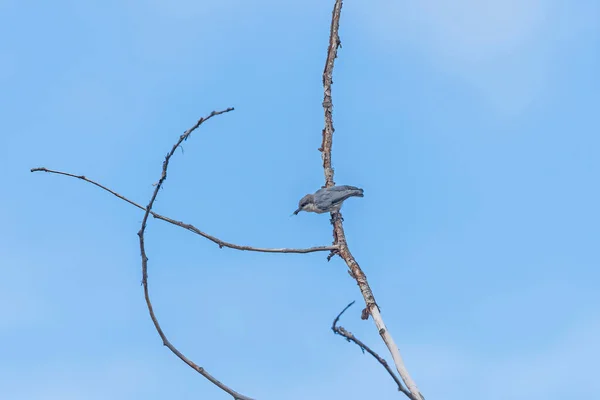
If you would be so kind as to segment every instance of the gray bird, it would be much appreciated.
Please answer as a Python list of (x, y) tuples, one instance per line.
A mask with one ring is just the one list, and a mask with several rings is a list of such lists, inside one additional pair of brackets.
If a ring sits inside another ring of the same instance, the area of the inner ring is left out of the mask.
[(364, 197), (362, 189), (353, 186), (343, 185), (326, 188), (322, 188), (313, 194), (307, 194), (300, 200), (298, 208), (292, 215), (296, 215), (301, 211), (320, 213), (332, 212), (339, 211), (344, 201), (350, 197)]

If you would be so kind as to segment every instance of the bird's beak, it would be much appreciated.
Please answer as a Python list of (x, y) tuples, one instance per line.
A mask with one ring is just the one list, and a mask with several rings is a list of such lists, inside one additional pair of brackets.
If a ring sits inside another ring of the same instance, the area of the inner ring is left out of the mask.
[(302, 212), (302, 208), (299, 208), (293, 212), (293, 215), (297, 215), (301, 210)]

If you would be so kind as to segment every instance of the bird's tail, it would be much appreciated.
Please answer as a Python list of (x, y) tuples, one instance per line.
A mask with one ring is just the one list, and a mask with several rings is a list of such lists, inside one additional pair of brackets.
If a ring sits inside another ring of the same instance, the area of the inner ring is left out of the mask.
[(348, 187), (353, 190), (351, 196), (362, 197), (364, 197), (364, 190), (360, 188), (354, 187)]
[(345, 186), (346, 196), (345, 194), (344, 199), (351, 197), (364, 197), (364, 193), (363, 189), (357, 187), (351, 186)]
[(330, 189), (329, 197), (332, 205), (341, 204), (345, 200), (351, 197), (364, 197), (363, 189), (357, 187), (346, 185), (340, 186), (335, 186)]

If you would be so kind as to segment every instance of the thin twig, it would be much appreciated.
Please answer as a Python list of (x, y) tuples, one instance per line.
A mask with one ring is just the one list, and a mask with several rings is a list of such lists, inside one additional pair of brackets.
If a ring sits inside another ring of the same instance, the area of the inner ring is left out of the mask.
[(398, 386), (398, 390), (402, 392), (411, 399), (414, 399), (411, 393), (406, 389), (385, 360), (350, 332), (341, 326), (336, 326), (340, 318), (345, 311), (356, 302), (352, 301), (340, 312), (334, 320), (331, 328), (334, 333), (339, 335), (345, 337), (348, 342), (353, 342), (359, 346), (363, 352), (366, 351), (374, 357), (386, 370)]
[[(183, 228), (201, 236), (215, 243), (221, 248), (225, 247), (238, 250), (259, 252), (272, 253), (308, 253), (322, 251), (333, 251), (337, 250), (337, 246), (322, 246), (298, 249), (294, 248), (261, 248), (250, 246), (236, 244), (227, 242), (200, 230), (193, 225), (178, 221), (151, 211), (149, 212), (153, 217)], [(79, 179), (92, 184), (108, 192), (126, 202), (146, 212), (146, 208), (139, 204), (116, 192), (105, 186), (82, 175), (77, 175), (60, 171), (48, 169), (43, 167), (31, 169), (31, 172), (44, 172), (62, 175)]]
[(144, 237), (147, 221), (154, 203), (162, 185), (167, 177), (167, 172), (169, 161), (173, 154), (183, 141), (187, 140), (190, 134), (204, 122), (214, 116), (222, 114), (233, 110), (232, 107), (222, 111), (213, 111), (209, 116), (202, 118), (191, 128), (182, 135), (167, 155), (163, 163), (161, 176), (155, 187), (153, 194), (145, 212), (139, 233), (138, 232), (142, 262), (142, 281), (146, 303), (153, 323), (165, 346), (169, 348), (173, 353), (189, 366), (195, 370), (215, 385), (230, 395), (236, 400), (252, 400), (252, 399), (235, 391), (212, 376), (203, 368), (199, 366), (185, 356), (176, 348), (171, 344), (162, 330), (153, 310), (149, 295), (147, 271), (148, 259), (145, 248)]
[[(363, 319), (367, 319), (371, 315), (377, 327), (379, 333), (391, 354), (398, 373), (415, 400), (424, 400), (416, 384), (409, 374), (405, 366), (399, 351), (384, 323), (366, 276), (351, 253), (346, 240), (341, 213), (336, 212), (331, 214), (331, 220), (334, 227), (333, 232), (334, 240), (333, 244), (339, 246), (337, 253), (347, 264), (350, 274), (357, 282), (366, 305), (363, 311)], [(334, 129), (332, 114), (333, 107), (331, 91), (334, 62), (337, 57), (337, 51), (341, 43), (339, 36), (339, 23), (343, 0), (336, 0), (333, 8), (328, 49), (323, 76), (324, 98), (323, 102), (325, 125), (322, 134), (322, 143), (320, 149), (322, 156), (325, 179), (325, 187), (330, 187), (334, 185), (334, 173), (331, 161), (331, 155)]]

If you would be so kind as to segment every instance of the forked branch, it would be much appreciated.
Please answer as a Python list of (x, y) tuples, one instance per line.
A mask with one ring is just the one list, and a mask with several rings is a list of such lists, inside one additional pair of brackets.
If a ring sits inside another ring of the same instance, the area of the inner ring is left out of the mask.
[[(348, 267), (351, 275), (357, 282), (366, 305), (363, 311), (363, 318), (367, 319), (371, 315), (377, 327), (379, 333), (391, 354), (397, 370), (412, 396), (416, 400), (424, 400), (416, 384), (409, 374), (405, 366), (399, 351), (384, 323), (366, 276), (351, 253), (346, 241), (341, 212), (332, 213), (333, 234), (334, 240), (333, 244), (339, 247), (336, 253), (344, 260)], [(334, 173), (331, 161), (332, 142), (334, 131), (332, 113), (333, 107), (331, 86), (335, 59), (337, 58), (337, 51), (341, 44), (339, 37), (339, 24), (343, 0), (336, 0), (332, 14), (329, 42), (323, 77), (324, 97), (323, 103), (325, 124), (322, 134), (322, 144), (320, 149), (322, 156), (326, 188), (334, 185)]]
[(411, 399), (414, 399), (411, 393), (404, 387), (387, 362), (369, 347), (342, 326), (338, 326), (337, 324), (343, 313), (356, 302), (352, 301), (337, 315), (333, 322), (331, 329), (336, 334), (344, 337), (348, 342), (352, 342), (359, 346), (363, 352), (367, 352), (377, 360), (386, 370), (398, 387), (398, 390), (402, 392)]
[[(282, 248), (260, 248), (235, 244), (223, 241), (198, 229), (192, 225), (163, 216), (152, 211), (153, 205), (162, 186), (167, 177), (167, 172), (170, 159), (183, 141), (187, 140), (193, 131), (210, 118), (234, 110), (230, 108), (220, 111), (214, 111), (209, 115), (197, 121), (195, 125), (182, 134), (165, 158), (160, 178), (156, 184), (148, 206), (144, 207), (137, 203), (98, 183), (83, 176), (44, 168), (34, 168), (30, 172), (44, 172), (72, 177), (88, 182), (110, 193), (145, 212), (138, 234), (141, 254), (142, 274), (142, 282), (146, 304), (153, 323), (165, 346), (184, 362), (214, 384), (237, 400), (253, 400), (235, 391), (212, 376), (203, 368), (199, 366), (185, 356), (169, 342), (158, 321), (153, 309), (149, 294), (148, 279), (148, 258), (146, 252), (144, 236), (149, 216), (165, 221), (195, 233), (221, 246), (239, 250), (274, 253), (307, 253), (321, 251), (330, 251), (330, 257), (337, 253), (346, 263), (352, 277), (356, 280), (365, 301), (366, 307), (363, 311), (363, 319), (367, 319), (371, 314), (381, 336), (392, 356), (397, 371), (408, 389), (404, 388), (387, 363), (363, 343), (342, 327), (338, 327), (337, 323), (344, 310), (338, 316), (334, 321), (332, 328), (335, 332), (352, 341), (368, 352), (380, 362), (394, 379), (401, 391), (412, 400), (425, 400), (417, 386), (408, 373), (397, 347), (385, 325), (365, 274), (350, 252), (345, 236), (342, 217), (340, 212), (332, 213), (333, 234), (334, 238), (333, 245), (302, 249)], [(332, 15), (329, 43), (323, 77), (324, 98), (323, 102), (325, 126), (322, 132), (322, 143), (320, 149), (322, 156), (326, 188), (334, 185), (334, 173), (331, 162), (332, 142), (334, 130), (332, 114), (333, 106), (331, 92), (333, 70), (338, 48), (341, 44), (338, 33), (343, 0), (336, 0)]]

